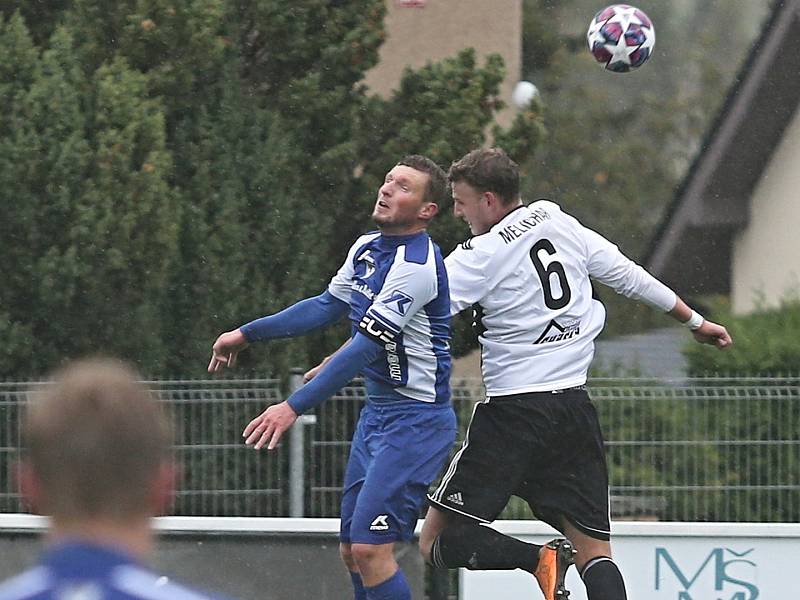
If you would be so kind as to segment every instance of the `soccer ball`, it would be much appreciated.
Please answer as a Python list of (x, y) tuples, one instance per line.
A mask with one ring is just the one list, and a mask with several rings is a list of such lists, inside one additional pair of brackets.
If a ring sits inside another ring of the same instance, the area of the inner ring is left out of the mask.
[(623, 73), (637, 68), (646, 62), (652, 53), (655, 42), (655, 31), (651, 21), (644, 12), (635, 7), (623, 4), (615, 4), (607, 7), (597, 13), (591, 21), (587, 34), (588, 47), (594, 58), (608, 70)]

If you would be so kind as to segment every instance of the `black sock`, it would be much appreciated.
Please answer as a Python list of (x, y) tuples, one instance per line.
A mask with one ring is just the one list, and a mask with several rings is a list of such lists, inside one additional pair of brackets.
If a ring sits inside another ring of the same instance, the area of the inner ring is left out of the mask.
[(627, 596), (623, 578), (616, 564), (609, 557), (596, 557), (587, 562), (581, 573), (587, 592), (588, 600), (627, 600)]
[(535, 571), (538, 561), (538, 553), (541, 546), (524, 542), (500, 533), (492, 528), (474, 523), (454, 525), (444, 529), (434, 542), (431, 552), (431, 563), (440, 568), (454, 568), (463, 567), (473, 570), (512, 570), (518, 568), (531, 572)]

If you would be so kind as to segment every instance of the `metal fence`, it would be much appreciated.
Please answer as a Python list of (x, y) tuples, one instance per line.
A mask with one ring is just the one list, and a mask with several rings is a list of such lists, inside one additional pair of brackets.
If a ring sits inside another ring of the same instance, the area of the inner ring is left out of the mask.
[[(605, 431), (611, 480), (612, 511), (617, 518), (687, 521), (729, 521), (800, 522), (800, 380), (787, 378), (757, 379), (711, 378), (663, 382), (632, 379), (594, 379), (590, 388)], [(245, 380), (154, 381), (149, 384), (170, 409), (176, 428), (175, 454), (184, 474), (173, 512), (179, 515), (230, 516), (283, 516), (338, 517), (341, 483), (354, 425), (366, 395), (361, 385), (351, 385), (316, 410), (316, 420), (307, 419), (276, 452), (256, 452), (242, 445), (241, 432), (245, 424), (267, 406), (286, 396), (276, 379)], [(23, 511), (12, 476), (19, 443), (19, 415), (28, 389), (40, 384), (0, 383), (0, 512)], [(453, 380), (454, 400), (462, 430), (467, 426), (474, 402), (484, 398), (479, 380)], [(532, 517), (523, 502), (513, 501), (501, 517), (518, 519)]]

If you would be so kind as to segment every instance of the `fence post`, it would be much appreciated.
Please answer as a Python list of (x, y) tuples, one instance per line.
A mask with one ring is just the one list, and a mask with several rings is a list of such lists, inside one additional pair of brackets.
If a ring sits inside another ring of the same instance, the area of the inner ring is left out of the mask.
[[(316, 424), (316, 415), (308, 414), (299, 417), (290, 431), (289, 476), (289, 511), (290, 517), (304, 517), (305, 489), (305, 426)], [(296, 368), (292, 368), (290, 378), (290, 392), (294, 392), (303, 385), (302, 375), (304, 370)]]

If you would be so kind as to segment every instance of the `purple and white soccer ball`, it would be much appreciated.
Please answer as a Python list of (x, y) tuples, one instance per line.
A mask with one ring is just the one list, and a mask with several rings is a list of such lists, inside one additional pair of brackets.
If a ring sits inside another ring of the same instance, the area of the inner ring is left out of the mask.
[(655, 41), (655, 30), (651, 21), (641, 9), (625, 4), (616, 4), (607, 7), (597, 13), (591, 21), (587, 34), (588, 47), (593, 56), (605, 69), (615, 72), (628, 72), (642, 66), (652, 54)]

